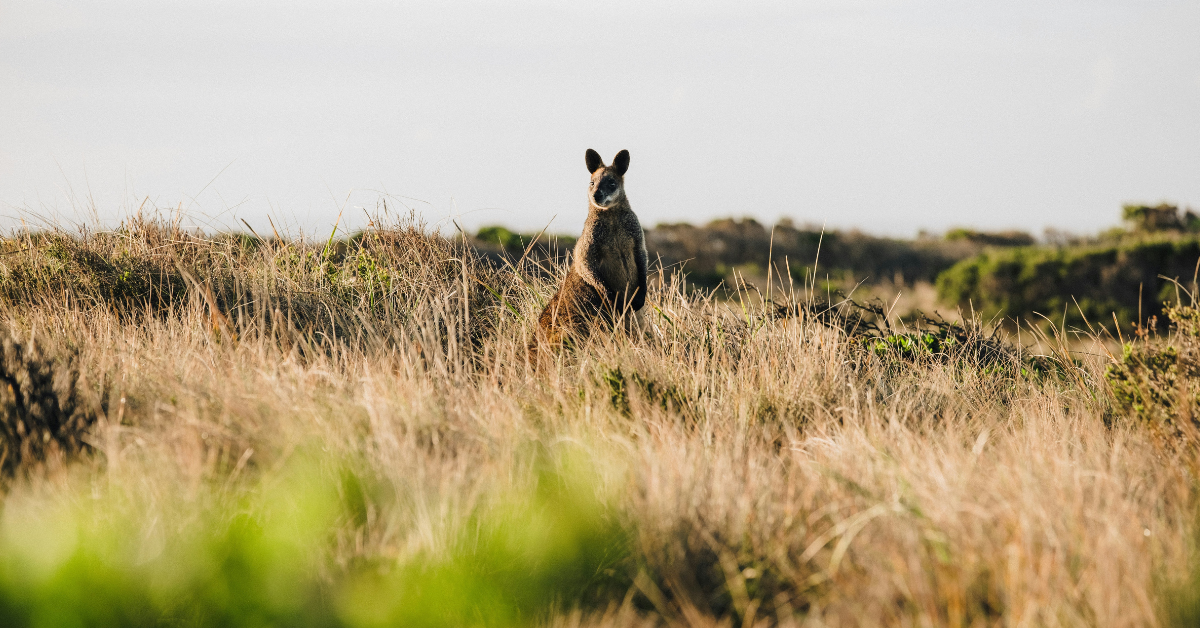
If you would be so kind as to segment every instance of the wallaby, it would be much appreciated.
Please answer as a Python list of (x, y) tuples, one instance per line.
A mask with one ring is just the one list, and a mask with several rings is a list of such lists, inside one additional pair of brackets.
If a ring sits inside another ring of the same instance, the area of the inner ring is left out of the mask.
[(529, 346), (531, 364), (537, 365), (539, 347), (557, 347), (569, 338), (584, 338), (596, 322), (610, 325), (619, 320), (631, 320), (643, 306), (646, 298), (648, 257), (642, 228), (631, 208), (623, 186), (623, 177), (628, 168), (630, 156), (627, 150), (620, 151), (614, 158), (611, 166), (606, 167), (597, 151), (588, 148), (585, 154), (585, 163), (591, 175), (589, 190), (589, 213), (582, 233), (574, 248), (571, 267), (561, 286), (539, 317), (538, 328)]

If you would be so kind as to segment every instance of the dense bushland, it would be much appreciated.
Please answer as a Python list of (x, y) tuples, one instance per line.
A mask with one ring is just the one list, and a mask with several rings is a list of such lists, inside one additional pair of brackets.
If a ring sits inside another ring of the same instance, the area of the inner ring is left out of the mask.
[(1125, 226), (1112, 229), (1092, 238), (1075, 238), (1047, 246), (1032, 246), (1008, 249), (991, 248), (944, 271), (937, 279), (938, 296), (944, 303), (994, 318), (1006, 318), (1011, 322), (1049, 318), (1061, 325), (1083, 328), (1089, 323), (1130, 331), (1148, 319), (1159, 320), (1167, 303), (1180, 303), (1179, 281), (1193, 288), (1200, 261), (1200, 219), (1190, 209), (1181, 215), (1177, 206), (1162, 204), (1156, 206), (1127, 205), (1122, 209)]
[[(53, 412), (29, 411), (5, 398), (5, 501), (0, 519), (0, 623), (7, 625), (631, 626), (636, 625), (1194, 625), (1199, 501), (1192, 416), (1162, 381), (1190, 381), (1191, 368), (1147, 355), (1191, 356), (1185, 329), (1141, 336), (1123, 356), (1102, 357), (1104, 342), (1078, 354), (1073, 338), (1045, 337), (1050, 355), (1031, 355), (1002, 334), (940, 321), (899, 323), (882, 310), (834, 301), (778, 284), (769, 302), (752, 290), (716, 298), (685, 286), (677, 269), (658, 269), (638, 332), (598, 333), (538, 374), (524, 362), (531, 325), (565, 269), (554, 257), (485, 257), (465, 240), (428, 234), (419, 224), (376, 219), (374, 228), (345, 241), (207, 235), (141, 219), (109, 232), (17, 234), (0, 242), (0, 308), (7, 324), (6, 364), (27, 400), (34, 390)], [(1138, 396), (1153, 381), (1160, 396)]]
[(1088, 321), (1112, 327), (1115, 320), (1120, 328), (1128, 330), (1144, 319), (1161, 316), (1165, 302), (1180, 302), (1179, 281), (1191, 288), (1200, 256), (1200, 238), (1155, 237), (1138, 241), (1065, 248), (1024, 248), (988, 251), (954, 266), (938, 278), (938, 295), (945, 301), (967, 310), (972, 309), (988, 318), (1008, 317), (1012, 320), (1033, 319), (1038, 314), (1051, 318), (1060, 324), (1084, 328)]

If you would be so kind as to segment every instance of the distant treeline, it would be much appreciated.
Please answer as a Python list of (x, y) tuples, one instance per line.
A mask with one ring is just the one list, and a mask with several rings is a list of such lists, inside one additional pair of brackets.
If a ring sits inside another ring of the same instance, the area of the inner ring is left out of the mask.
[[(935, 281), (938, 275), (958, 262), (980, 253), (989, 246), (1008, 246), (1030, 244), (1035, 240), (1027, 234), (1010, 232), (999, 234), (957, 230), (942, 238), (926, 237), (910, 240), (872, 236), (856, 231), (823, 231), (817, 227), (798, 227), (786, 218), (771, 228), (751, 218), (716, 220), (702, 226), (683, 223), (661, 224), (646, 230), (646, 243), (651, 260), (659, 260), (664, 268), (680, 268), (694, 285), (710, 288), (729, 281), (734, 270), (749, 276), (765, 275), (769, 262), (780, 276), (807, 277), (816, 266), (818, 278), (854, 279), (874, 283), (885, 281), (900, 283)], [(532, 240), (534, 234), (516, 234), (502, 227), (488, 227), (480, 230), (477, 239), (483, 249), (521, 256)], [(574, 245), (575, 238), (568, 236), (543, 236), (532, 250), (533, 255), (564, 254)]]
[(980, 252), (982, 246), (966, 239), (952, 241), (930, 238), (911, 240), (876, 237), (856, 231), (823, 231), (818, 228), (798, 227), (786, 219), (769, 228), (752, 219), (712, 221), (701, 227), (685, 224), (661, 224), (646, 232), (647, 247), (652, 257), (660, 258), (664, 265), (681, 265), (691, 281), (699, 285), (712, 286), (729, 279), (733, 269), (750, 276), (765, 275), (768, 264), (773, 264), (775, 274), (801, 279), (810, 276), (815, 266), (817, 277), (844, 278), (871, 282), (892, 281), (899, 283), (935, 280), (938, 275), (958, 261)]
[[(734, 272), (753, 278), (765, 276), (769, 262), (779, 275), (801, 281), (812, 276), (844, 282), (911, 284), (922, 281), (936, 283), (940, 302), (993, 319), (1044, 321), (1043, 315), (1061, 324), (1065, 313), (1068, 325), (1079, 326), (1085, 321), (1111, 323), (1115, 314), (1123, 328), (1161, 313), (1162, 303), (1176, 299), (1176, 278), (1189, 290), (1200, 258), (1200, 215), (1169, 205), (1128, 205), (1123, 208), (1124, 225), (1093, 236), (1074, 236), (1049, 229), (1042, 243), (1026, 231), (987, 232), (956, 228), (941, 236), (923, 235), (914, 239), (883, 238), (854, 231), (826, 231), (810, 226), (797, 226), (785, 218), (771, 228), (750, 218), (717, 220), (701, 226), (686, 224), (660, 224), (645, 231), (651, 261), (659, 260), (664, 268), (681, 268), (692, 285), (708, 288), (730, 283)], [(529, 247), (531, 256), (564, 255), (574, 246), (573, 236), (543, 237), (531, 248), (532, 234), (517, 234), (498, 226), (480, 230), (476, 245), (489, 254), (522, 255)]]

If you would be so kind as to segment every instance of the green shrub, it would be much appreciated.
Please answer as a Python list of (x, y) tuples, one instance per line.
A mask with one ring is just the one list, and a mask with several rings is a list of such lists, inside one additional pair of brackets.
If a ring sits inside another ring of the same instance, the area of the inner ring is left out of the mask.
[(1171, 333), (1165, 338), (1147, 338), (1124, 344), (1120, 360), (1107, 368), (1106, 376), (1118, 409), (1173, 435), (1196, 423), (1197, 409), (1200, 405), (1200, 310), (1190, 306), (1171, 306), (1165, 308), (1165, 313), (1171, 324)]
[(85, 398), (74, 353), (68, 352), (61, 356), (49, 355), (38, 343), (21, 341), (10, 337), (0, 342), (0, 481), (8, 481), (22, 469), (56, 456), (72, 457), (88, 448), (85, 438), (97, 419), (96, 410)]

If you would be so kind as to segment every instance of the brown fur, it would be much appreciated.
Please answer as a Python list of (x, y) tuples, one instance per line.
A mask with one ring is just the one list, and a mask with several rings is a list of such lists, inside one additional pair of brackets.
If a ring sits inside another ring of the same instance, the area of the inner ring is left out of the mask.
[(539, 317), (538, 328), (529, 346), (530, 361), (537, 367), (540, 347), (558, 348), (567, 340), (585, 338), (596, 324), (609, 325), (626, 316), (631, 317), (643, 307), (646, 295), (647, 259), (643, 230), (625, 195), (622, 179), (630, 161), (628, 151), (620, 151), (610, 166), (605, 166), (597, 153), (589, 148), (585, 160), (592, 177), (589, 193), (589, 214), (583, 231), (574, 249), (573, 262), (563, 284)]

